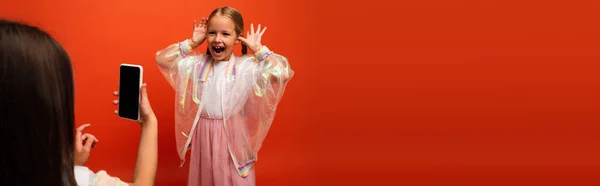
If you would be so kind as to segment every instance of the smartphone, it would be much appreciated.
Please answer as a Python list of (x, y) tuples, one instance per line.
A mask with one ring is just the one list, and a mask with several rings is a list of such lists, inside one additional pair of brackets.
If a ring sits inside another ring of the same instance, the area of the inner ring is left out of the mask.
[(140, 102), (140, 89), (142, 84), (143, 76), (143, 70), (142, 66), (133, 64), (120, 64), (119, 87), (119, 98), (118, 111), (119, 117), (127, 119), (136, 121), (140, 119), (140, 110), (139, 106)]

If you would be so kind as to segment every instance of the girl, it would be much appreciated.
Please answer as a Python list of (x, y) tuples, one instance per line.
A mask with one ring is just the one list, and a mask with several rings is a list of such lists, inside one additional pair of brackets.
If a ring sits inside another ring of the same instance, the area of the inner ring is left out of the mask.
[[(246, 37), (242, 37), (243, 29), (243, 20), (241, 15), (236, 9), (229, 7), (221, 7), (213, 11), (207, 19), (203, 19), (199, 24), (194, 23), (195, 28), (191, 38), (171, 45), (156, 53), (156, 60), (162, 73), (176, 92), (175, 115), (175, 125), (177, 149), (183, 166), (186, 151), (192, 149), (188, 185), (255, 185), (255, 178), (253, 165), (257, 159), (257, 154), (273, 120), (277, 106), (284, 92), (287, 83), (294, 73), (291, 69), (286, 58), (271, 51), (261, 44), (261, 39), (266, 30), (259, 25), (255, 31), (252, 23)], [(206, 54), (192, 51), (206, 40), (208, 48)], [(241, 41), (243, 56), (238, 57), (233, 54), (233, 47)], [(246, 47), (250, 49), (254, 55), (246, 55)]]

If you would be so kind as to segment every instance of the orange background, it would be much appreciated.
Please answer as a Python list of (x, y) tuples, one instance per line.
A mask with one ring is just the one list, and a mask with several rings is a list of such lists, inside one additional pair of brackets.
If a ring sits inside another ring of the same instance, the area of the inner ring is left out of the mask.
[(129, 181), (133, 173), (140, 130), (137, 124), (117, 118), (112, 112), (112, 91), (118, 87), (118, 67), (120, 63), (134, 63), (143, 65), (152, 105), (159, 119), (159, 165), (157, 185), (182, 185), (186, 183), (188, 166), (179, 169), (173, 133), (173, 92), (155, 65), (154, 53), (167, 45), (190, 37), (192, 23), (221, 5), (232, 5), (242, 12), (246, 23), (261, 23), (269, 27), (262, 42), (276, 52), (288, 57), (296, 74), (289, 85), (270, 133), (262, 149), (257, 167), (257, 184), (263, 185), (600, 185), (600, 97), (600, 30), (599, 26), (600, 8), (598, 1), (566, 1), (435, 0), (403, 1), (395, 4), (375, 1), (287, 1), (265, 0), (243, 1), (169, 1), (115, 0), (57, 1), (37, 0), (27, 1), (3, 0), (0, 7), (0, 17), (24, 21), (41, 27), (53, 34), (65, 47), (73, 59), (76, 88), (76, 124), (92, 123), (90, 131), (100, 139), (87, 164), (94, 170), (106, 170), (110, 174)]

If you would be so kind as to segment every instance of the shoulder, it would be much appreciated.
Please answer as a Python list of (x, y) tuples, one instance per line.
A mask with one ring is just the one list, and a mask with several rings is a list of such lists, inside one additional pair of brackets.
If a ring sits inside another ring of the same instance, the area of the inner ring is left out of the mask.
[(180, 65), (179, 68), (182, 69), (186, 69), (190, 68), (195, 65), (202, 63), (203, 63), (211, 58), (210, 55), (206, 55), (206, 54), (195, 51), (188, 53), (181, 61), (179, 64)]
[(255, 63), (255, 59), (253, 55), (249, 54), (247, 54), (237, 57), (236, 62), (236, 66), (240, 67), (241, 66), (246, 66), (251, 65)]
[(202, 62), (206, 60), (211, 58), (211, 56), (197, 51), (193, 51), (189, 53), (188, 53), (184, 59), (186, 59), (197, 62)]
[(244, 54), (246, 55), (243, 55), (239, 57), (238, 58), (237, 63), (243, 63), (250, 62), (254, 62), (254, 55), (248, 54)]

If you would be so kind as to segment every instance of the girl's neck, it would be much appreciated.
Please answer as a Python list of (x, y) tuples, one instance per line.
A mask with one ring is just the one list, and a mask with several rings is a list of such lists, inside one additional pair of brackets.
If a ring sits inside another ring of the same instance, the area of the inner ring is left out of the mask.
[[(218, 62), (227, 62), (231, 60), (232, 57), (233, 59), (234, 55), (233, 53), (231, 54), (222, 60), (217, 60), (213, 58), (213, 61)], [(211, 57), (212, 59), (212, 56)]]

